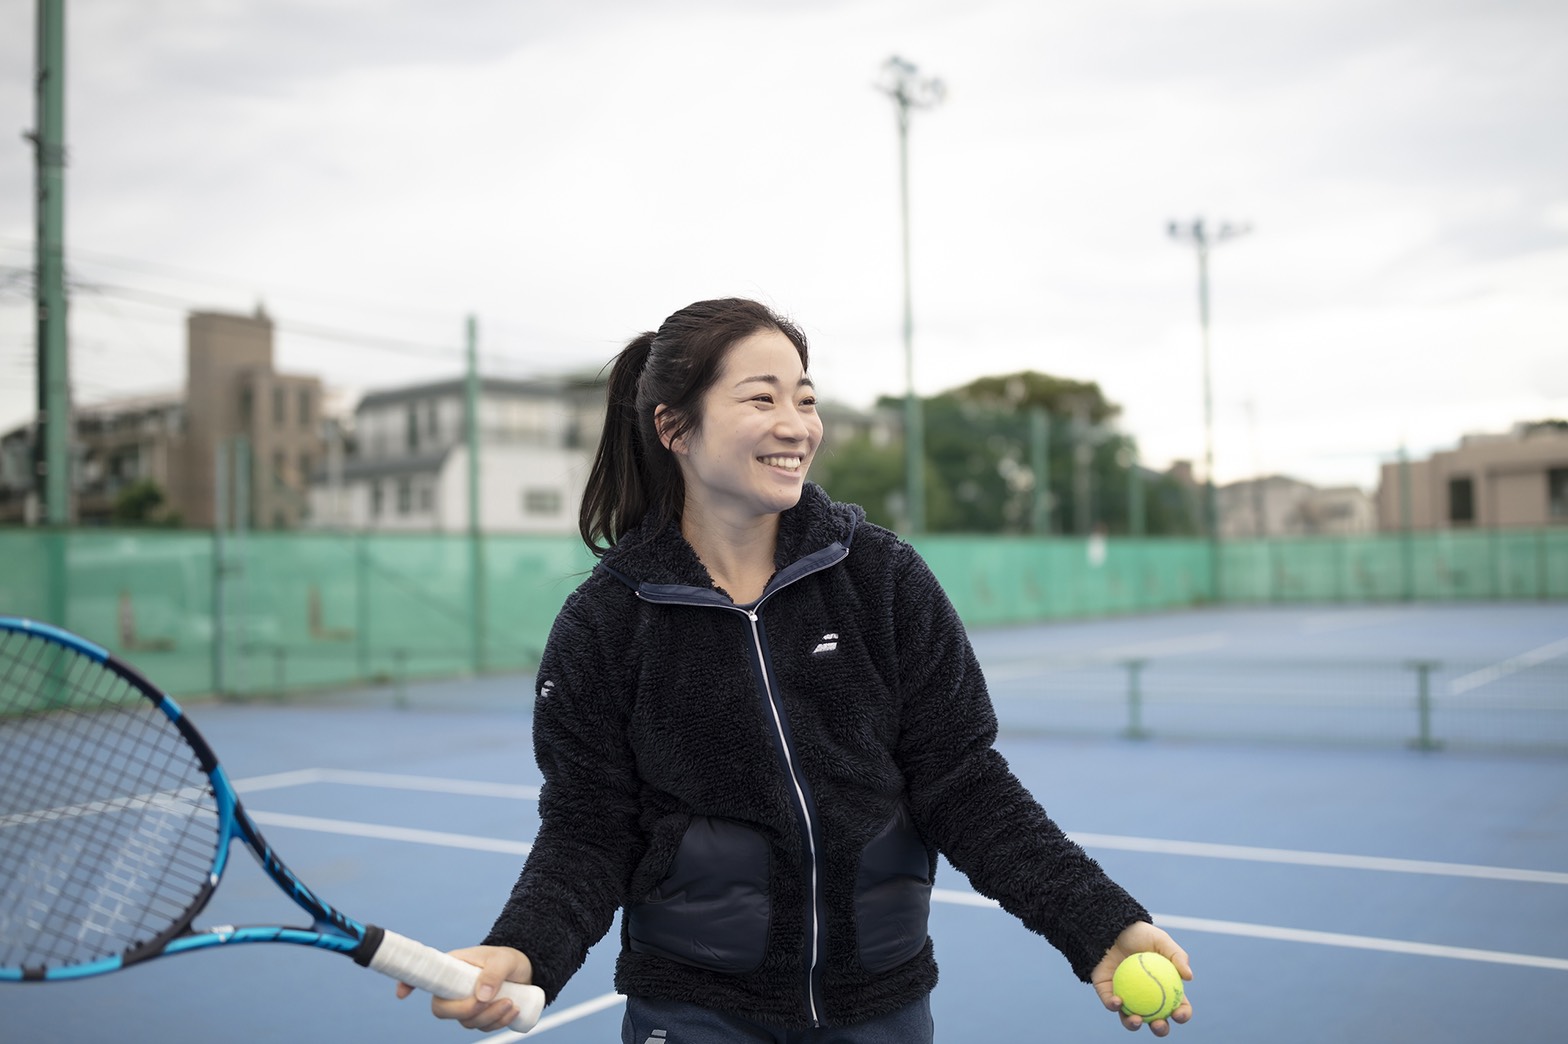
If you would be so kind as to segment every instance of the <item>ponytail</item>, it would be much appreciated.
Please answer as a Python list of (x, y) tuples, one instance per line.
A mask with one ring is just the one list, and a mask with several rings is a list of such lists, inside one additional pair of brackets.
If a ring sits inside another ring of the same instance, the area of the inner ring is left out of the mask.
[[(656, 498), (648, 465), (650, 448), (646, 446), (638, 400), (640, 380), (656, 335), (649, 331), (636, 337), (622, 349), (611, 363), (604, 425), (585, 488), (579, 519), (579, 530), (584, 541), (596, 556), (601, 556), (646, 515)], [(653, 452), (663, 451), (655, 436)]]

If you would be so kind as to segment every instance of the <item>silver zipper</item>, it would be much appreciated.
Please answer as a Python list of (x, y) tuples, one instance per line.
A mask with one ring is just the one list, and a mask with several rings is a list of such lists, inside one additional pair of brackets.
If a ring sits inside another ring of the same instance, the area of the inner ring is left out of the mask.
[(780, 715), (780, 711), (771, 686), (767, 661), (763, 654), (758, 627), (758, 613), (754, 610), (745, 610), (750, 621), (754, 643), (762, 669), (761, 673), (776, 731), (802, 816), (811, 869), (809, 892), (811, 915), (811, 943), (810, 958), (807, 970), (807, 999), (813, 1026), (820, 1025), (815, 984), (817, 967), (820, 959), (821, 927), (819, 921), (819, 863), (814, 840), (814, 824)]
[[(811, 902), (811, 948), (807, 974), (807, 1000), (813, 1027), (821, 1026), (821, 1020), (817, 1001), (816, 973), (820, 958), (821, 936), (819, 893), (820, 867), (815, 845), (814, 821), (801, 784), (792, 749), (783, 727), (780, 710), (771, 685), (768, 662), (763, 650), (758, 627), (760, 606), (786, 584), (763, 595), (751, 608), (673, 598), (650, 599), (638, 588), (634, 592), (639, 599), (667, 604), (682, 604), (694, 607), (710, 606), (742, 612), (748, 617), (770, 711), (801, 814), (811, 868), (809, 895)], [(843, 548), (833, 560), (792, 579), (790, 583), (836, 564), (848, 556), (848, 548)]]

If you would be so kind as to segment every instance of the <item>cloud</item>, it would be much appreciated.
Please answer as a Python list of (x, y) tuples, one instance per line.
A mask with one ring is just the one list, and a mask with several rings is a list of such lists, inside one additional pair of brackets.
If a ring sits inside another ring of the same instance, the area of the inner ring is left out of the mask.
[[(1568, 11), (1553, 3), (1146, 0), (1044, 5), (1013, 0), (634, 3), (197, 0), (135, 5), (85, 0), (72, 5), (68, 235), (77, 279), (145, 294), (78, 291), (72, 310), (80, 398), (180, 384), (183, 362), (181, 305), (251, 310), (260, 299), (281, 322), (280, 364), (360, 387), (456, 373), (465, 315), (478, 315), (486, 367), (513, 374), (598, 366), (628, 337), (693, 299), (729, 292), (761, 297), (795, 316), (812, 335), (818, 383), (829, 395), (863, 403), (904, 390), (897, 144), (891, 103), (872, 86), (884, 58), (900, 52), (948, 82), (948, 101), (915, 117), (909, 138), (916, 382), (928, 394), (986, 374), (1033, 368), (1102, 383), (1151, 462), (1202, 457), (1201, 358), (1194, 251), (1165, 235), (1170, 219), (1249, 220), (1256, 231), (1213, 252), (1210, 269), (1217, 464), (1227, 480), (1262, 466), (1315, 480), (1369, 484), (1403, 426), (1435, 440), (1549, 411), (1564, 393), (1552, 377), (1568, 325), (1559, 297), (1568, 266), (1568, 137), (1553, 132), (1568, 97)], [(31, 311), (17, 298), (0, 298), (0, 428), (29, 415)], [(31, 166), (20, 148), (0, 168), (0, 264), (29, 266)], [(29, 39), (0, 40), (0, 122), (31, 123)], [(365, 343), (321, 342), (290, 331), (289, 322), (363, 332)], [(430, 346), (424, 355), (374, 347), (387, 339)]]

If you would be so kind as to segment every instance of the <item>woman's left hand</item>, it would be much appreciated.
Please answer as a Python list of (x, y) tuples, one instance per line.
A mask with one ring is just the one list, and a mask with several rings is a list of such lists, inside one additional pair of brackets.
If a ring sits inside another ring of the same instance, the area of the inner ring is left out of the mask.
[[(1147, 922), (1137, 922), (1125, 928), (1092, 972), (1091, 981), (1104, 1006), (1109, 1010), (1121, 1013), (1121, 998), (1114, 994), (1113, 977), (1120, 962), (1136, 953), (1155, 952), (1170, 960), (1184, 981), (1190, 981), (1193, 977), (1188, 955), (1167, 933)], [(1148, 1024), (1155, 1036), (1162, 1037), (1170, 1032), (1171, 1022), (1185, 1023), (1192, 1017), (1191, 1001), (1185, 997), (1168, 1019), (1151, 1020)], [(1145, 1023), (1140, 1016), (1121, 1014), (1121, 1022), (1126, 1029), (1135, 1031)]]

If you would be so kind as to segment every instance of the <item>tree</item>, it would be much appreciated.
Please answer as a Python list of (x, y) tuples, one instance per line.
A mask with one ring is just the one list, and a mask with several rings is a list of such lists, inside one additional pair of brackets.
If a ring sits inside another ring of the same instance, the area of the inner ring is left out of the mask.
[(181, 525), (180, 515), (165, 506), (165, 496), (160, 486), (151, 479), (143, 478), (126, 485), (117, 495), (111, 515), (112, 522), (119, 525), (141, 525), (175, 527)]
[[(1080, 535), (1101, 527), (1113, 533), (1130, 531), (1130, 468), (1137, 467), (1135, 440), (1107, 426), (1122, 410), (1106, 398), (1097, 384), (1028, 371), (984, 378), (924, 400), (927, 522), (932, 532), (1033, 533), (1036, 476), (1029, 413), (1043, 407), (1049, 416), (1047, 470), (1053, 509), (1053, 532)], [(878, 447), (858, 436), (827, 449), (812, 474), (834, 497), (862, 504), (873, 521), (890, 526), (900, 517), (904, 484), (902, 448), (897, 445)], [(1166, 475), (1144, 483), (1145, 533), (1174, 535), (1197, 531), (1188, 494), (1177, 481)], [(884, 396), (877, 408), (897, 413), (902, 400)]]
[(841, 442), (830, 440), (825, 442), (811, 469), (811, 478), (838, 500), (857, 504), (865, 509), (869, 521), (892, 529), (900, 513), (903, 482), (903, 451), (900, 445), (878, 446), (865, 436), (853, 436)]
[(1097, 382), (1085, 382), (1029, 371), (981, 378), (948, 393), (977, 405), (1013, 411), (1024, 411), (1032, 407), (1043, 407), (1054, 416), (1073, 416), (1081, 411), (1089, 424), (1102, 425), (1120, 415), (1121, 407), (1105, 398)]

